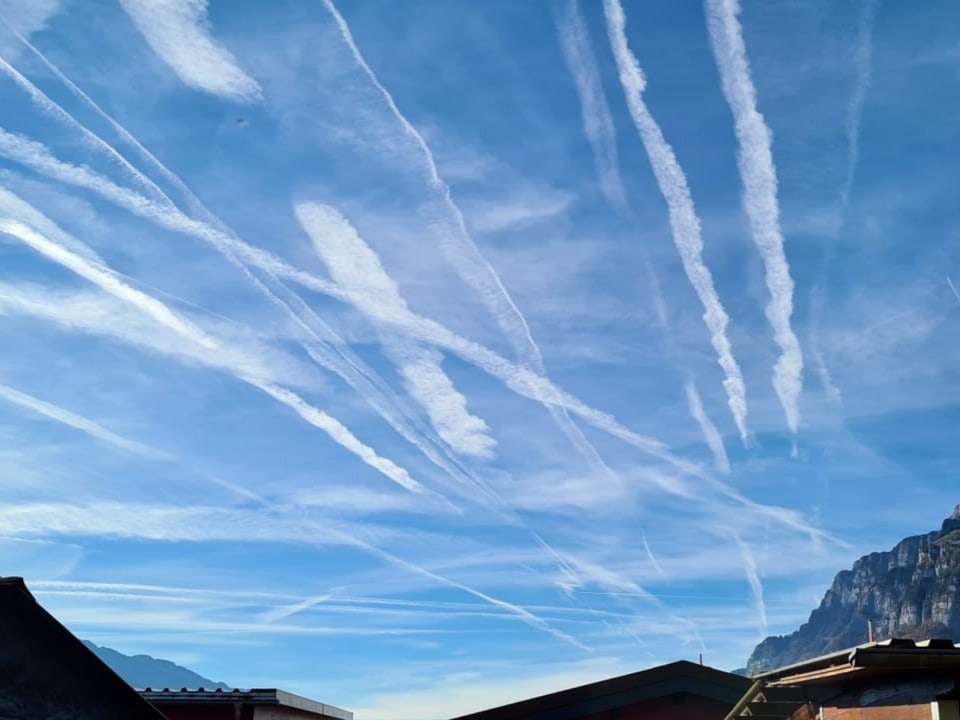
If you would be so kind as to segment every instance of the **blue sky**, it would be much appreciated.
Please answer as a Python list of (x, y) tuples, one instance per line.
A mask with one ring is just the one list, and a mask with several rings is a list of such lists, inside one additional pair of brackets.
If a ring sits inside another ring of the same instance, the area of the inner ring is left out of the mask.
[(958, 500), (960, 277), (956, 157), (960, 148), (960, 12), (954, 2), (623, 2), (280, 2), (0, 0), (0, 573), (24, 575), (39, 599), (79, 635), (124, 651), (161, 655), (238, 686), (279, 686), (355, 710), (360, 718), (443, 717), (683, 657), (733, 669), (764, 635), (790, 631), (806, 618), (835, 573), (861, 554), (937, 526)]

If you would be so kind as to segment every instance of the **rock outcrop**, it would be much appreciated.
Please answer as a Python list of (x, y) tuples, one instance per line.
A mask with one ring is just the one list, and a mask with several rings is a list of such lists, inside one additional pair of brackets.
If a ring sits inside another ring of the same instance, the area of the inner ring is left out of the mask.
[(876, 638), (903, 637), (917, 639), (946, 636), (960, 642), (960, 504), (944, 522), (939, 531), (903, 539), (891, 551), (871, 553), (857, 560), (851, 569), (839, 573), (817, 609), (812, 612), (808, 621), (792, 634), (765, 638), (754, 650), (747, 664), (747, 672), (751, 675), (867, 642), (868, 622), (872, 622)]

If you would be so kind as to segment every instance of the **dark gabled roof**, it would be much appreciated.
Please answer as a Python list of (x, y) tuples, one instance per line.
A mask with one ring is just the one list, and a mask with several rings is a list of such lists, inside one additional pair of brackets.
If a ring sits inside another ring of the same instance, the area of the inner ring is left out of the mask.
[(293, 709), (331, 720), (353, 720), (353, 713), (334, 706), (325, 704), (282, 690), (272, 688), (268, 689), (255, 688), (247, 690), (242, 689), (224, 690), (220, 689), (208, 690), (202, 688), (195, 690), (183, 688), (179, 690), (167, 688), (161, 689), (148, 688), (139, 691), (140, 696), (151, 703), (161, 707), (169, 705), (213, 705), (224, 704), (232, 706), (237, 703), (259, 707), (280, 707)]
[(741, 676), (686, 661), (679, 661), (645, 670), (458, 717), (453, 720), (566, 720), (624, 707), (654, 699), (680, 695), (693, 695), (731, 706), (739, 699), (751, 684), (750, 680)]
[(20, 577), (0, 577), (0, 717), (13, 717), (28, 720), (57, 717), (69, 717), (78, 720), (164, 720), (163, 716), (139, 695), (37, 602)]

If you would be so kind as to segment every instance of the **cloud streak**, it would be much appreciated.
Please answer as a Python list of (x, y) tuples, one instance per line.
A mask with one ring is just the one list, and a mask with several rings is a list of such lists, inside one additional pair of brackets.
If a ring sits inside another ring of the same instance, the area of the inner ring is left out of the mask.
[[(627, 219), (632, 216), (623, 189), (619, 166), (616, 134), (609, 106), (603, 90), (595, 56), (590, 47), (589, 34), (576, 0), (570, 0), (557, 15), (558, 32), (567, 67), (573, 77), (580, 101), (585, 133), (592, 147), (596, 166), (608, 201), (613, 208)], [(729, 473), (730, 466), (722, 440), (715, 426), (706, 414), (691, 378), (687, 383), (687, 395), (693, 417), (698, 424), (715, 459), (715, 465), (723, 472)], [(644, 263), (650, 285), (656, 316), (673, 354), (677, 354), (658, 277), (644, 250)], [(691, 402), (691, 387), (695, 403)]]
[[(533, 337), (527, 322), (492, 266), (482, 254), (468, 231), (462, 212), (453, 199), (448, 185), (440, 176), (433, 154), (422, 135), (402, 113), (390, 93), (380, 82), (358, 48), (348, 25), (331, 0), (324, 0), (324, 4), (334, 20), (344, 41), (358, 65), (376, 90), (381, 94), (392, 115), (417, 148), (431, 189), (438, 194), (451, 221), (442, 243), (458, 274), (469, 285), (488, 308), (521, 360), (521, 364), (542, 376), (547, 376), (542, 354)], [(599, 468), (610, 477), (614, 475), (584, 434), (570, 417), (565, 407), (542, 401), (557, 424), (577, 450), (594, 466)]]
[(721, 436), (717, 428), (707, 415), (704, 408), (698, 391), (692, 379), (688, 379), (684, 386), (690, 413), (700, 428), (713, 455), (716, 468), (721, 472), (729, 474), (731, 470), (729, 459)]
[(258, 101), (261, 96), (261, 87), (239, 65), (233, 55), (210, 36), (207, 14), (207, 0), (120, 0), (121, 5), (137, 29), (160, 59), (169, 66), (186, 85), (222, 98), (244, 103)]
[[(98, 266), (58, 245), (19, 221), (0, 218), (0, 231), (18, 239), (41, 254), (94, 284), (123, 302), (132, 306), (184, 339), (215, 355), (221, 350), (219, 343), (192, 323), (180, 317), (162, 302), (122, 281), (111, 271), (103, 266)], [(268, 381), (246, 368), (239, 368), (228, 361), (223, 366), (232, 371), (237, 378), (257, 388), (294, 411), (305, 421), (323, 431), (335, 442), (402, 487), (413, 492), (421, 492), (425, 489), (403, 469), (391, 461), (378, 455), (374, 450), (362, 442), (344, 425), (326, 413), (314, 407), (293, 392)]]
[(960, 303), (960, 293), (950, 277), (946, 275), (946, 281), (953, 294)]
[(687, 276), (705, 310), (703, 317), (725, 378), (723, 385), (727, 393), (730, 409), (742, 440), (747, 438), (747, 405), (745, 382), (726, 333), (729, 318), (721, 303), (713, 282), (713, 277), (702, 258), (703, 244), (700, 227), (686, 178), (671, 146), (667, 143), (659, 126), (649, 111), (643, 99), (646, 81), (637, 59), (630, 49), (626, 37), (626, 16), (618, 0), (603, 0), (609, 39), (630, 113), (648, 155), (660, 190), (667, 204), (674, 241)]
[(0, 384), (0, 398), (12, 404), (77, 430), (104, 443), (134, 454), (153, 458), (162, 459), (166, 457), (163, 453), (139, 442), (127, 439), (111, 431), (95, 421), (52, 403), (45, 401), (4, 384)]
[(713, 51), (720, 74), (723, 93), (733, 114), (739, 148), (738, 162), (743, 188), (743, 205), (748, 218), (753, 238), (765, 266), (765, 280), (771, 296), (765, 313), (774, 333), (774, 339), (781, 351), (773, 370), (773, 385), (783, 408), (790, 432), (797, 433), (800, 421), (799, 400), (802, 388), (803, 357), (798, 340), (791, 326), (794, 286), (784, 249), (784, 240), (780, 227), (780, 213), (777, 195), (777, 180), (772, 151), (772, 134), (758, 109), (739, 17), (740, 8), (737, 0), (706, 0), (707, 22)]
[(747, 579), (750, 586), (758, 616), (759, 631), (761, 635), (766, 635), (768, 624), (763, 586), (756, 561), (750, 548), (740, 537), (734, 537), (735, 541), (743, 559)]
[(17, 57), (21, 48), (17, 37), (28, 36), (45, 28), (50, 20), (60, 11), (60, 0), (0, 0), (0, 55), (13, 59)]
[(336, 545), (360, 550), (394, 567), (437, 584), (463, 592), (505, 612), (532, 627), (580, 649), (587, 649), (576, 638), (555, 628), (539, 616), (520, 606), (501, 599), (397, 556), (331, 523), (315, 523), (306, 518), (296, 523), (284, 522), (274, 516), (265, 517), (262, 513), (216, 506), (177, 507), (162, 505), (99, 502), (81, 506), (58, 503), (33, 503), (6, 507), (0, 535), (41, 537), (51, 535), (136, 538), (158, 541), (176, 541), (201, 542), (214, 540), (279, 541), (316, 546)]
[[(425, 410), (439, 436), (461, 454), (483, 458), (491, 457), (496, 444), (485, 421), (469, 413), (466, 407), (466, 398), (458, 392), (441, 367), (442, 356), (435, 350), (418, 346), (401, 336), (384, 339), (383, 345), (386, 352), (397, 365), (407, 387), (411, 394)], [(297, 218), (329, 270), (336, 285), (364, 307), (380, 303), (394, 307), (401, 313), (409, 313), (409, 309), (396, 284), (388, 275), (377, 256), (357, 233), (355, 228), (334, 208), (314, 203), (298, 203), (295, 208)]]
[[(246, 244), (232, 233), (186, 216), (145, 176), (123, 159), (124, 167), (140, 184), (161, 194), (162, 201), (158, 203), (119, 185), (85, 167), (76, 166), (56, 160), (43, 145), (0, 129), (0, 154), (66, 184), (87, 189), (114, 204), (165, 229), (191, 236), (211, 245), (239, 269), (256, 289), (295, 321), (311, 338), (305, 343), (310, 357), (324, 368), (340, 376), (368, 401), (395, 430), (424, 453), (430, 460), (454, 477), (463, 476), (462, 472), (442, 456), (409, 420), (402, 404), (386, 383), (353, 353), (343, 340), (300, 299), (288, 291), (274, 276), (278, 271), (288, 279), (303, 281), (305, 274), (267, 252)], [(82, 127), (27, 80), (20, 75), (21, 84), (40, 108), (75, 127)], [(312, 288), (339, 298), (343, 295), (332, 283), (309, 276)], [(84, 129), (85, 137), (99, 150), (118, 157), (115, 149)], [(177, 186), (201, 209), (206, 210), (183, 183), (176, 179)], [(258, 280), (243, 263), (250, 263), (269, 276)], [(70, 247), (74, 252), (91, 253), (85, 245), (73, 243)], [(60, 242), (73, 241), (60, 233)], [(160, 162), (143, 150), (154, 164)], [(25, 212), (22, 201), (17, 211)], [(173, 175), (162, 165), (166, 175)]]
[[(698, 465), (673, 454), (664, 443), (631, 430), (609, 413), (593, 407), (553, 384), (547, 377), (520, 366), (476, 342), (463, 338), (431, 319), (386, 304), (365, 305), (327, 280), (293, 267), (277, 256), (250, 245), (228, 230), (222, 231), (166, 205), (160, 205), (85, 168), (78, 168), (55, 159), (42, 144), (6, 132), (0, 138), (0, 152), (58, 181), (90, 190), (116, 205), (163, 228), (191, 236), (212, 245), (243, 272), (256, 288), (297, 322), (315, 341), (304, 344), (313, 359), (340, 375), (378, 410), (389, 423), (440, 467), (451, 468), (451, 475), (477, 487), (476, 478), (436, 454), (402, 419), (385, 388), (385, 384), (361, 362), (327, 325), (298, 297), (286, 290), (280, 279), (366, 309), (378, 321), (392, 329), (452, 353), (503, 382), (512, 391), (547, 407), (572, 412), (594, 427), (673, 466), (684, 474), (698, 477), (721, 494), (791, 527), (807, 529), (802, 518), (778, 508), (753, 503), (731, 488), (706, 475)], [(31, 99), (46, 112), (52, 112), (49, 99), (29, 83)], [(288, 297), (285, 301), (249, 272), (244, 262), (265, 273), (276, 291)], [(210, 363), (209, 359), (199, 359), (194, 349), (186, 352), (195, 361)], [(675, 492), (674, 483), (656, 486)], [(144, 339), (145, 346), (157, 349), (154, 343)], [(599, 469), (605, 470), (602, 460), (598, 460)], [(46, 317), (48, 308), (41, 308)]]
[(577, 4), (577, 0), (569, 0), (558, 8), (556, 15), (560, 44), (568, 70), (573, 78), (580, 103), (584, 132), (592, 148), (602, 191), (610, 204), (614, 209), (626, 216), (629, 211), (620, 173), (615, 128), (609, 106), (603, 92), (600, 75), (593, 52), (590, 47), (590, 37)]

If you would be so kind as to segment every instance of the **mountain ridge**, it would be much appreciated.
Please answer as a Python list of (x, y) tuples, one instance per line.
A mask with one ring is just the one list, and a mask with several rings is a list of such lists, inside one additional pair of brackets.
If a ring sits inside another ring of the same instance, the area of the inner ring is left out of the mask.
[(153, 657), (145, 654), (127, 655), (108, 647), (99, 646), (87, 640), (82, 640), (83, 644), (131, 686), (138, 689), (150, 688), (193, 689), (203, 688), (210, 690), (220, 689), (229, 690), (232, 686), (206, 678), (191, 670), (165, 659)]
[(891, 550), (870, 553), (859, 558), (850, 569), (840, 571), (809, 619), (795, 631), (787, 635), (767, 637), (754, 648), (746, 665), (746, 674), (752, 675), (867, 642), (868, 623), (872, 623), (876, 638), (902, 637), (916, 640), (937, 637), (960, 639), (960, 503), (951, 515), (944, 520), (940, 530), (901, 539)]

